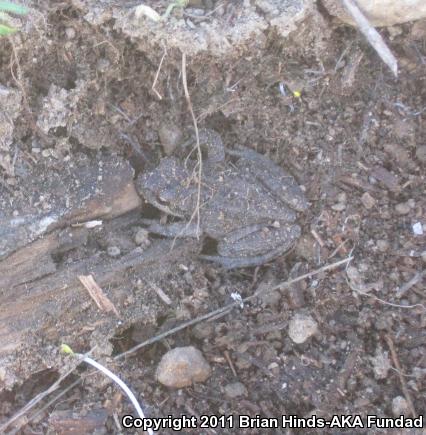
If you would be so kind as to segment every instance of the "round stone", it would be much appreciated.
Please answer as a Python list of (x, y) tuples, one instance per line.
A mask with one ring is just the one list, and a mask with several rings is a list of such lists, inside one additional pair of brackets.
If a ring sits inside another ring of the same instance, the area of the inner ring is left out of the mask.
[(195, 382), (204, 382), (210, 376), (211, 372), (210, 366), (200, 351), (192, 346), (175, 348), (167, 352), (162, 358), (157, 368), (156, 375), (158, 381), (165, 386), (173, 388), (181, 388), (190, 386)]
[(225, 390), (225, 394), (228, 398), (233, 399), (242, 396), (247, 396), (248, 392), (246, 387), (240, 382), (234, 382), (236, 383), (231, 383), (226, 385), (224, 389)]
[(316, 321), (309, 315), (300, 314), (296, 314), (290, 321), (289, 326), (288, 333), (292, 341), (298, 344), (303, 343), (318, 332), (318, 325)]
[(110, 257), (118, 257), (121, 253), (121, 249), (116, 246), (110, 246), (107, 248), (107, 252)]

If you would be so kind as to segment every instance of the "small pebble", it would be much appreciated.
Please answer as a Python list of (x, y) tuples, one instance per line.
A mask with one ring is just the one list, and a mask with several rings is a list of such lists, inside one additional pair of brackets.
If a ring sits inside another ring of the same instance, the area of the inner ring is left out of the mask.
[(116, 246), (110, 246), (107, 248), (107, 252), (110, 257), (118, 257), (121, 253), (121, 249)]
[(367, 192), (366, 192), (362, 195), (361, 200), (363, 204), (366, 209), (370, 209), (375, 206), (376, 202), (376, 200)]
[(398, 417), (402, 415), (407, 416), (410, 414), (410, 411), (407, 400), (404, 397), (400, 396), (396, 396), (392, 401), (392, 412), (395, 417)]
[(276, 291), (271, 291), (260, 293), (260, 298), (263, 304), (263, 305), (271, 307), (271, 308), (279, 306), (281, 299), (281, 294), (279, 291), (275, 290)]
[(161, 144), (166, 155), (170, 156), (181, 142), (182, 138), (182, 132), (180, 128), (170, 121), (165, 121), (160, 127), (158, 133)]
[(420, 236), (424, 234), (423, 229), (421, 222), (417, 222), (413, 224), (412, 227), (414, 235)]
[(422, 163), (426, 163), (426, 145), (421, 145), (416, 148), (416, 158)]
[(146, 247), (150, 245), (151, 243), (149, 239), (149, 232), (145, 229), (142, 228), (138, 229), (134, 237), (134, 240), (137, 245), (142, 245)]
[(227, 384), (224, 389), (225, 390), (225, 394), (228, 398), (233, 399), (242, 396), (247, 396), (248, 392), (245, 386), (240, 382), (234, 382), (236, 383)]
[(380, 348), (377, 348), (376, 351), (375, 356), (371, 358), (373, 365), (374, 374), (376, 379), (386, 379), (389, 371), (392, 367), (391, 362), (389, 358), (388, 352), (384, 351)]
[(379, 251), (384, 252), (388, 251), (389, 247), (389, 242), (386, 240), (381, 239), (376, 242), (376, 245)]
[(75, 28), (69, 27), (67, 28), (66, 28), (65, 32), (66, 38), (70, 40), (75, 38), (76, 34)]
[(340, 203), (346, 203), (347, 199), (347, 196), (345, 192), (342, 192), (337, 195), (337, 202)]
[(318, 325), (316, 321), (309, 315), (297, 314), (290, 320), (288, 333), (293, 342), (299, 344), (303, 343), (318, 332)]
[(106, 72), (110, 67), (110, 62), (108, 59), (104, 58), (99, 58), (96, 65), (97, 72), (98, 71), (102, 73)]
[(331, 208), (336, 211), (340, 211), (338, 212), (345, 210), (346, 206), (346, 204), (342, 203), (336, 203), (338, 204), (334, 204)]
[(410, 209), (410, 205), (406, 202), (402, 203), (400, 203), (396, 205), (395, 209), (398, 215), (405, 215), (409, 213), (411, 208)]
[(210, 366), (200, 351), (192, 346), (175, 348), (167, 352), (162, 358), (157, 368), (156, 373), (157, 380), (162, 384), (168, 387), (175, 388), (181, 388), (190, 386), (195, 382), (204, 382), (210, 376), (211, 372)]

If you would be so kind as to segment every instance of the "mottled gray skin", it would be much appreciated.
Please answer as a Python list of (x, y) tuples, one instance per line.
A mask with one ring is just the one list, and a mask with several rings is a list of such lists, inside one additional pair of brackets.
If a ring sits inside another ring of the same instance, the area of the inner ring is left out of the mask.
[[(200, 232), (218, 241), (218, 256), (201, 256), (206, 259), (217, 262), (227, 269), (260, 265), (288, 251), (300, 236), (301, 228), (296, 224), (297, 212), (303, 212), (309, 207), (303, 192), (295, 182), (294, 178), (266, 157), (246, 148), (241, 148), (226, 152), (237, 158), (235, 163), (224, 164), (225, 154), (223, 144), (218, 134), (209, 130), (203, 130), (200, 134), (200, 143), (208, 149), (208, 157), (203, 166), (200, 208)], [(157, 168), (138, 177), (137, 188), (148, 202), (168, 214), (181, 218), (185, 221), (166, 225), (147, 220), (151, 232), (171, 237), (182, 237), (197, 236), (197, 217), (193, 216), (197, 201), (197, 170), (191, 161), (186, 165), (173, 157), (162, 158)]]

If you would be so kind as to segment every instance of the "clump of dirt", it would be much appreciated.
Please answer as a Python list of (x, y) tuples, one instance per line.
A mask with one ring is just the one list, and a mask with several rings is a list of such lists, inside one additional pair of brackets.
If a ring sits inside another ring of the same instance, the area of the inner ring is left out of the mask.
[[(19, 346), (0, 346), (0, 418), (10, 427), (65, 433), (71, 418), (85, 431), (118, 432), (120, 416), (133, 412), (127, 400), (102, 376), (78, 367), (63, 388), (82, 375), (85, 381), (45, 408), (48, 398), (13, 423), (8, 420), (47, 384), (33, 376), (48, 373), (52, 382), (74, 364), (58, 353), (62, 341), (83, 353), (94, 348), (94, 355), (119, 374), (142, 397), (148, 416), (221, 414), (277, 416), (288, 415), (329, 417), (334, 414), (421, 415), (426, 413), (425, 309), (424, 281), (426, 220), (424, 148), (426, 30), (425, 21), (381, 30), (400, 63), (400, 77), (396, 81), (353, 28), (337, 24), (320, 8), (305, 0), (191, 1), (187, 8), (175, 8), (170, 16), (159, 23), (135, 14), (135, 5), (75, 0), (69, 3), (37, 5), (24, 29), (11, 39), (0, 39), (0, 102), (0, 196), (5, 199), (25, 190), (25, 178), (37, 167), (58, 177), (58, 170), (84, 156), (94, 167), (104, 159), (130, 162), (134, 176), (154, 165), (162, 155), (182, 152), (181, 145), (194, 131), (183, 87), (185, 78), (197, 123), (219, 131), (228, 149), (238, 144), (253, 148), (289, 170), (303, 187), (312, 206), (302, 222), (303, 236), (292, 252), (260, 268), (226, 271), (198, 259), (201, 242), (177, 244), (143, 233), (144, 218), (162, 219), (158, 211), (136, 201), (130, 212), (118, 217), (107, 213), (109, 195), (116, 209), (129, 211), (109, 189), (88, 213), (94, 219), (106, 219), (100, 227), (80, 229), (80, 221), (67, 220), (28, 248), (27, 259), (44, 252), (36, 273), (16, 260), (20, 250), (0, 262), (4, 274), (0, 297), (0, 344), (19, 336)], [(166, 389), (154, 377), (161, 358), (171, 348), (190, 346), (199, 350), (211, 368), (209, 379), (182, 390)], [(191, 319), (227, 305), (237, 296), (248, 297), (264, 289), (264, 293), (207, 321), (201, 321), (142, 348), (125, 359), (118, 355)], [(122, 317), (101, 311), (77, 279), (77, 275), (93, 275)], [(308, 273), (352, 256), (353, 260), (337, 268), (315, 274)], [(162, 15), (170, 2), (149, 0), (146, 4)], [(22, 266), (20, 282), (12, 286), (13, 270)], [(0, 225), (5, 214), (17, 212), (10, 205), (0, 210)], [(285, 287), (279, 283), (305, 274), (305, 278)], [(19, 317), (19, 299), (26, 301), (25, 316)], [(302, 322), (309, 322), (309, 334), (293, 334), (304, 329)], [(54, 251), (39, 251), (49, 242), (55, 246)], [(93, 217), (100, 204), (105, 215)], [(182, 62), (186, 62), (186, 77), (182, 78)]]

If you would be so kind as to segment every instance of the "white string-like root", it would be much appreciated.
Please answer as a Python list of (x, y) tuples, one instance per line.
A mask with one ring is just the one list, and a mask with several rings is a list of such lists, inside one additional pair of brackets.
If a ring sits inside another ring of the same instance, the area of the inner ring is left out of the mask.
[(196, 234), (198, 239), (200, 232), (200, 214), (201, 192), (201, 185), (203, 165), (202, 160), (202, 154), (201, 150), (197, 120), (194, 113), (192, 104), (189, 93), (187, 84), (186, 63), (186, 54), (182, 52), (182, 82), (187, 103), (192, 119), (196, 137), (196, 145), (198, 164), (197, 196), (197, 202), (193, 213), (188, 223), (188, 225), (191, 223), (195, 216), (197, 217), (197, 221)]
[[(121, 389), (125, 392), (129, 399), (132, 403), (138, 415), (141, 419), (145, 419), (145, 415), (137, 399), (134, 394), (130, 389), (121, 379), (108, 369), (96, 361), (91, 358), (87, 356), (81, 355), (83, 361), (100, 371), (112, 380), (121, 387)], [(153, 429), (148, 428), (147, 431), (149, 435), (154, 435)]]

